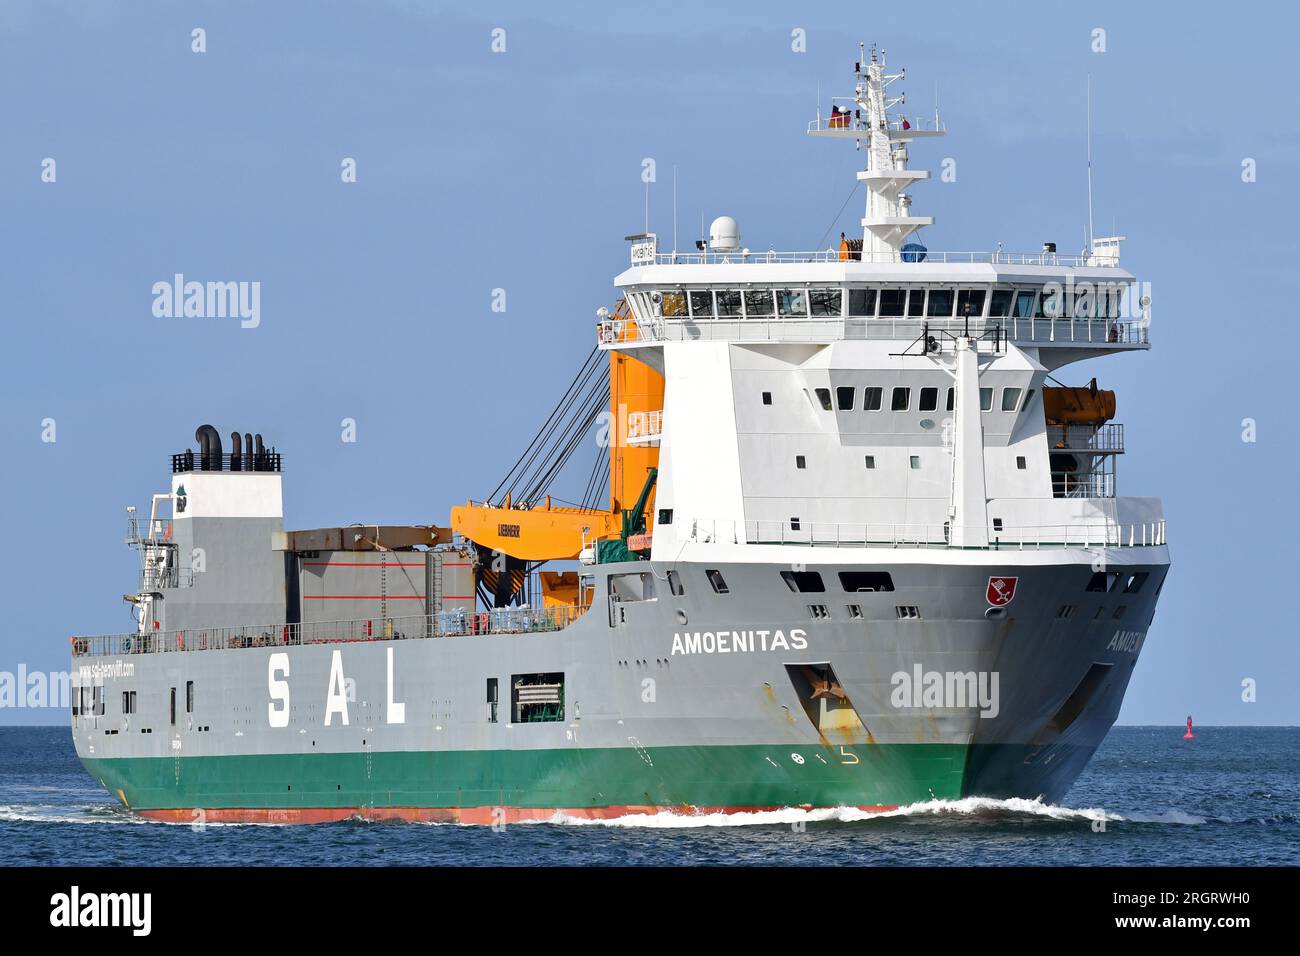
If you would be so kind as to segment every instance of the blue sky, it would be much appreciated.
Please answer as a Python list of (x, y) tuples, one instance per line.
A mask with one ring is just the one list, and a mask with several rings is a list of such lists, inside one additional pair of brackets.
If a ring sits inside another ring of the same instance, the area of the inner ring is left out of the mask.
[[(1152, 351), (1071, 368), (1065, 377), (1117, 389), (1129, 449), (1119, 465), (1120, 493), (1164, 497), (1174, 567), (1120, 719), (1127, 723), (1300, 723), (1297, 630), (1288, 596), (1296, 589), (1295, 424), (1283, 333), (1295, 297), (1300, 158), (1291, 10), (1245, 17), (1222, 5), (1093, 4), (1066, 10), (1043, 4), (886, 6), (769, 4), (71, 3), (6, 0), (0, 7), (0, 216), (5, 358), (0, 394), (7, 532), (0, 670), (65, 670), (68, 634), (129, 629), (122, 593), (134, 586), (135, 555), (123, 546), (124, 508), (166, 487), (168, 454), (191, 445), (196, 424), (261, 432), (286, 455), (286, 523), (300, 528), (358, 521), (445, 523), (449, 505), (491, 492), (592, 345), (593, 310), (615, 300), (611, 279), (627, 262), (623, 236), (644, 226), (643, 157), (657, 160), (650, 226), (671, 234), (671, 167), (678, 166), (680, 244), (694, 240), (701, 216), (736, 215), (751, 248), (808, 249), (861, 216), (857, 198), (836, 222), (860, 157), (842, 144), (804, 137), (818, 91), (845, 93), (859, 38), (882, 45), (908, 73), (909, 110), (932, 114), (936, 83), (949, 138), (913, 149), (914, 167), (956, 159), (958, 180), (915, 189), (916, 212), (937, 217), (923, 238), (934, 249), (1077, 249), (1083, 242), (1085, 76), (1093, 75), (1096, 232), (1126, 234), (1125, 265), (1153, 286)], [(150, 287), (179, 271), (194, 279), (260, 281), (262, 324), (154, 318)], [(0, 722), (57, 722), (52, 712), (8, 711)], [(340, 182), (342, 158), (357, 159), (358, 182)], [(356, 419), (358, 442), (340, 442), (341, 419)], [(206, 29), (207, 53), (191, 53), (192, 28)], [(494, 27), (506, 29), (506, 54), (489, 50)], [(507, 290), (507, 312), (490, 311), (492, 289)], [(1258, 681), (1257, 702), (1241, 702), (1242, 679)], [(807, 53), (791, 52), (792, 29), (806, 30)], [(1243, 418), (1256, 419), (1258, 441), (1241, 441)], [(40, 181), (44, 158), (57, 161), (57, 182)], [(1242, 159), (1256, 160), (1257, 182), (1242, 183)], [(1093, 29), (1106, 30), (1106, 53), (1091, 52)], [(41, 441), (45, 418), (55, 419), (57, 441)]]

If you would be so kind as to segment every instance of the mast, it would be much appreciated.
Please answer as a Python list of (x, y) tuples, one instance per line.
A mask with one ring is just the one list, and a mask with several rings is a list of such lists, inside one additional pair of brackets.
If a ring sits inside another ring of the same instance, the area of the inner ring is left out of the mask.
[(911, 197), (905, 190), (915, 183), (929, 178), (929, 171), (908, 169), (908, 144), (916, 139), (944, 136), (937, 109), (933, 129), (921, 129), (905, 117), (890, 118), (890, 110), (905, 102), (905, 95), (889, 96), (886, 90), (895, 82), (906, 77), (906, 70), (887, 74), (883, 54), (872, 48), (869, 61), (865, 59), (865, 46), (860, 44), (860, 59), (855, 65), (855, 84), (853, 106), (823, 122), (820, 116), (809, 129), (809, 135), (856, 139), (859, 149), (865, 143), (867, 158), (866, 168), (856, 174), (868, 189), (863, 220), (863, 262), (893, 262), (901, 260), (903, 247), (917, 229), (934, 223), (933, 217), (911, 216)]

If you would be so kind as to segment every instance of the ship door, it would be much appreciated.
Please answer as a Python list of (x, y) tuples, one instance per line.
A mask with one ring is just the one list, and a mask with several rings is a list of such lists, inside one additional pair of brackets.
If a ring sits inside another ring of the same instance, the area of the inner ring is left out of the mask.
[(609, 619), (609, 627), (614, 628), (622, 627), (628, 623), (629, 613), (635, 617), (637, 606), (656, 599), (654, 575), (647, 572), (624, 573), (608, 575), (607, 595)]

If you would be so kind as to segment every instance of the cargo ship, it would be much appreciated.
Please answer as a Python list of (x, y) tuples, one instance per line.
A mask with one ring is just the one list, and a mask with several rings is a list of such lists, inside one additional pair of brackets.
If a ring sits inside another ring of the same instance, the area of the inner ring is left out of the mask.
[[(591, 354), (519, 460), (492, 494), (451, 508), (443, 523), (285, 530), (282, 488), (286, 460), (259, 435), (199, 427), (193, 447), (170, 456), (170, 482), (129, 518), (127, 540), (141, 559), (130, 634), (73, 636), (71, 731), (83, 766), (129, 811), (159, 821), (329, 822), (353, 817), (489, 824), (648, 813), (846, 807), (874, 810), (969, 796), (1061, 799), (1113, 724), (1149, 628), (1170, 561), (1160, 500), (1117, 495), (1116, 462), (1126, 450), (1113, 390), (1059, 381), (1079, 361), (1147, 349), (1149, 298), (1120, 263), (1121, 237), (1090, 237), (1080, 254), (936, 251), (919, 240), (935, 220), (913, 213), (912, 194), (930, 175), (909, 165), (911, 150), (944, 134), (943, 122), (904, 114), (883, 54), (861, 50), (848, 94), (809, 122), (808, 135), (851, 143), (865, 154), (862, 232), (817, 251), (747, 249), (735, 218), (720, 215), (691, 250), (664, 249), (649, 230), (632, 236), (615, 306), (597, 310)], [(590, 443), (601, 447), (581, 501), (559, 501), (555, 478)]]

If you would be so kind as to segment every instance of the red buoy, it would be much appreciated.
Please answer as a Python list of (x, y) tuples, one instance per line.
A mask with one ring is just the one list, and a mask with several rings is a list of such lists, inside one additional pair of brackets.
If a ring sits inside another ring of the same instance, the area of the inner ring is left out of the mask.
[(1183, 738), (1186, 740), (1195, 739), (1195, 735), (1193, 732), (1193, 721), (1191, 716), (1188, 716), (1186, 724), (1186, 732)]

